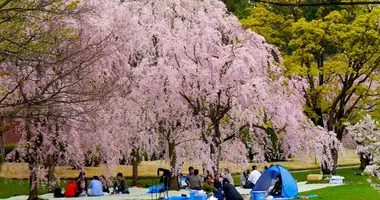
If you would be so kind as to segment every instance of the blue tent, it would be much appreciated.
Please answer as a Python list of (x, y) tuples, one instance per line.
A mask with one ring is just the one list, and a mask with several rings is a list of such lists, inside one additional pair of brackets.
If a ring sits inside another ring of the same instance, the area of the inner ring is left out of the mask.
[(267, 191), (268, 189), (275, 180), (277, 175), (280, 174), (282, 179), (282, 190), (281, 197), (292, 198), (296, 197), (298, 194), (298, 187), (294, 179), (290, 173), (283, 166), (279, 165), (273, 165), (267, 169), (260, 177), (253, 188), (252, 191)]

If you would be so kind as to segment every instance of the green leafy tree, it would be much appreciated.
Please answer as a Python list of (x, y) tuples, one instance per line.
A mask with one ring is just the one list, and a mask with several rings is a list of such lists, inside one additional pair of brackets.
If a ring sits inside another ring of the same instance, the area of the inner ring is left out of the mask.
[[(262, 35), (271, 43), (277, 46), (283, 54), (285, 70), (289, 76), (302, 76), (308, 81), (305, 98), (306, 100), (305, 111), (314, 123), (336, 133), (340, 141), (345, 133), (345, 121), (356, 121), (363, 113), (376, 111), (378, 102), (378, 90), (380, 54), (380, 29), (377, 22), (380, 17), (380, 8), (370, 7), (345, 8), (341, 7), (331, 8), (320, 7), (317, 11), (303, 8), (285, 8), (277, 9), (261, 4), (251, 10), (251, 15), (242, 22), (245, 27), (250, 28)], [(332, 149), (334, 167), (331, 173), (335, 173), (338, 156), (338, 149)], [(328, 168), (323, 171), (329, 172)]]
[(223, 4), (224, 2), (229, 12), (233, 13), (237, 18), (241, 19), (245, 18), (250, 15), (249, 9), (252, 5), (252, 1), (248, 0), (222, 0)]

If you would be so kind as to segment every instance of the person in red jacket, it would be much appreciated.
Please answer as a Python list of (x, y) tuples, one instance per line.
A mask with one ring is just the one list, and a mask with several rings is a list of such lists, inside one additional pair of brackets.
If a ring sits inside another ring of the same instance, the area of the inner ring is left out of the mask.
[(65, 191), (65, 197), (75, 197), (78, 190), (77, 186), (77, 182), (76, 184), (75, 180), (71, 180), (68, 184)]

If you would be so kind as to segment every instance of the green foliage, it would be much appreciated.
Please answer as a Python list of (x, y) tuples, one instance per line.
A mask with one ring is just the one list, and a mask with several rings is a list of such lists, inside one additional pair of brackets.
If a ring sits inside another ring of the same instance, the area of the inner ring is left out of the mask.
[[(309, 85), (307, 90), (305, 112), (313, 121), (317, 125), (323, 126), (327, 124), (329, 129), (336, 131), (340, 140), (342, 136), (344, 127), (343, 123), (347, 121), (354, 121), (367, 112), (379, 112), (377, 107), (379, 90), (378, 83), (380, 79), (379, 75), (380, 57), (380, 27), (377, 22), (380, 17), (380, 7), (344, 7), (296, 8), (273, 6), (259, 4), (250, 10), (251, 14), (246, 19), (240, 20), (244, 27), (249, 28), (265, 37), (268, 42), (273, 44), (279, 48), (284, 59), (285, 72), (288, 77), (301, 76), (307, 80)], [(310, 0), (304, 2), (314, 2)]]
[(5, 144), (5, 155), (6, 155), (12, 152), (17, 146), (17, 144)]
[[(82, 10), (78, 8), (79, 0), (74, 0), (69, 3), (61, 0), (16, 0), (8, 1), (2, 0), (0, 4), (0, 65), (7, 63), (8, 66), (17, 66), (20, 68), (38, 68), (38, 72), (43, 75), (48, 69), (56, 70), (52, 63), (56, 63), (67, 60), (67, 53), (62, 51), (60, 48), (63, 44), (73, 43), (78, 37), (80, 32), (77, 26), (72, 27), (64, 21), (68, 19), (79, 18)], [(4, 84), (0, 84), (0, 93), (7, 97), (0, 102), (3, 105), (11, 104), (17, 101), (20, 101), (16, 95), (6, 95), (10, 93), (15, 93), (13, 89)], [(23, 86), (28, 76), (22, 76), (16, 75), (20, 77), (15, 80), (19, 86)], [(2, 69), (0, 71), (0, 78), (7, 78), (13, 72)], [(17, 109), (8, 111), (14, 115)], [(7, 116), (8, 112), (1, 115)], [(36, 93), (40, 92), (36, 87)]]
[(233, 13), (237, 18), (242, 19), (248, 16), (249, 15), (249, 11), (248, 10), (252, 5), (251, 1), (249, 0), (222, 0), (225, 4), (229, 12)]
[(67, 13), (75, 10), (79, 1), (74, 1), (66, 6), (63, 2), (64, 1), (54, 0), (42, 3), (42, 1), (27, 1), (15, 0), (8, 3), (0, 9), (0, 33), (1, 37), (0, 48), (1, 61), (9, 59), (14, 55), (33, 56), (43, 53), (47, 53), (58, 43), (73, 37), (73, 29), (63, 27), (61, 23), (63, 18)]

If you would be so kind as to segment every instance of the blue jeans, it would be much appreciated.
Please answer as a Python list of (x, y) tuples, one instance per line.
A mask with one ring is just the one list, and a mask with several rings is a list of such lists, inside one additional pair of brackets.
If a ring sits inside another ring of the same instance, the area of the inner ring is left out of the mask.
[(123, 194), (129, 194), (129, 192), (128, 188), (123, 191), (117, 190), (114, 191), (115, 194), (119, 194), (121, 192)]

